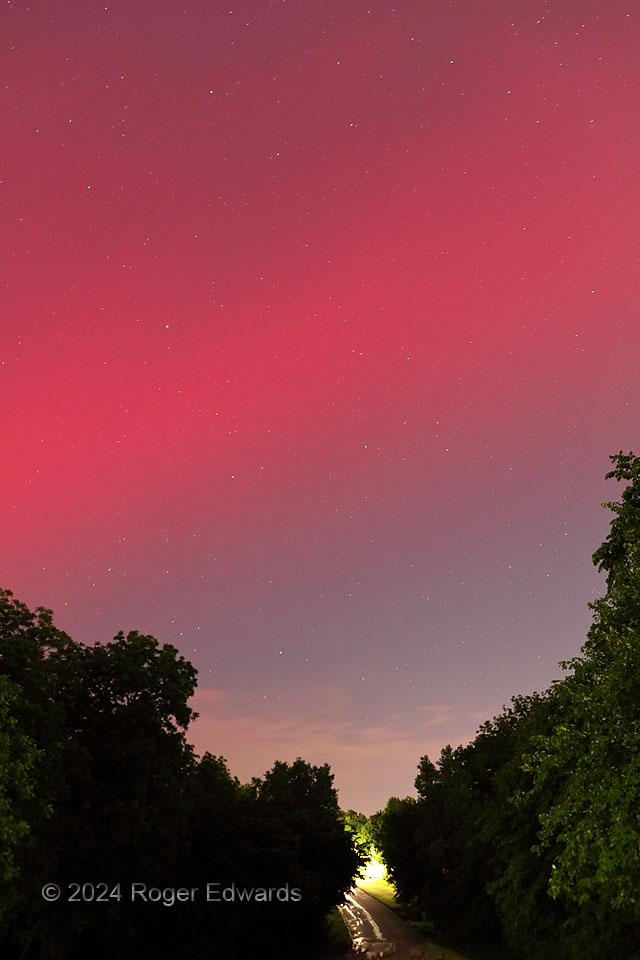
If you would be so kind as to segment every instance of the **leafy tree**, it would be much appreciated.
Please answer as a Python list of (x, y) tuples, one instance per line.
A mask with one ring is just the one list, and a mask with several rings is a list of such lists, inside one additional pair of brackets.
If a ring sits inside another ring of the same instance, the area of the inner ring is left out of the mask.
[(593, 556), (595, 566), (607, 572), (607, 595), (593, 603), (594, 619), (581, 655), (562, 665), (572, 671), (552, 692), (559, 720), (550, 736), (537, 740), (526, 765), (534, 777), (534, 796), (553, 790), (553, 802), (540, 815), (539, 851), (554, 849), (553, 867), (547, 877), (550, 895), (580, 908), (581, 923), (575, 934), (577, 956), (621, 956), (631, 948), (638, 949), (640, 922), (640, 725), (640, 458), (620, 452), (611, 458), (615, 468), (606, 477), (629, 482), (620, 501), (603, 504), (615, 513), (609, 535)]
[(344, 823), (344, 827), (346, 831), (352, 838), (354, 846), (363, 857), (368, 858), (371, 853), (371, 849), (374, 844), (373, 834), (369, 819), (365, 815), (351, 809), (347, 811), (341, 811), (341, 817)]
[(495, 903), (505, 941), (517, 956), (534, 960), (542, 954), (550, 960), (560, 960), (567, 956), (566, 933), (567, 911), (564, 904), (549, 900), (546, 878), (553, 862), (553, 851), (537, 849), (540, 811), (548, 808), (554, 798), (552, 792), (532, 793), (532, 776), (522, 765), (523, 755), (530, 750), (535, 739), (550, 733), (556, 721), (553, 700), (549, 693), (513, 698), (512, 704), (499, 715), (481, 726), (478, 736), (493, 741), (495, 773), (492, 785), (493, 798), (483, 809), (482, 833), (493, 852), (490, 861), (491, 879), (485, 887)]
[(313, 766), (299, 758), (292, 764), (277, 761), (264, 777), (252, 779), (252, 787), (261, 815), (280, 826), (288, 835), (288, 848), (293, 854), (293, 866), (300, 885), (305, 890), (305, 902), (316, 904), (320, 915), (324, 916), (329, 908), (342, 900), (364, 858), (354, 847), (342, 821), (332, 774), (328, 764)]
[(403, 799), (391, 796), (375, 825), (377, 846), (381, 851), (389, 874), (394, 884), (400, 902), (406, 905), (414, 904), (421, 887), (422, 875), (416, 847), (416, 800), (409, 796)]
[(51, 611), (41, 608), (32, 613), (8, 591), (0, 592), (0, 677), (21, 687), (21, 696), (11, 705), (15, 721), (39, 752), (33, 789), (36, 801), (28, 838), (15, 860), (12, 909), (5, 917), (7, 943), (39, 942), (47, 957), (67, 956), (83, 931), (92, 931), (92, 941), (86, 948), (97, 955), (100, 938), (114, 947), (119, 937), (132, 939), (137, 922), (120, 903), (105, 904), (99, 913), (94, 905), (58, 903), (53, 910), (40, 897), (41, 884), (54, 880), (62, 887), (80, 878), (125, 884), (141, 872), (152, 882), (175, 877), (175, 863), (186, 837), (187, 822), (184, 813), (184, 786), (194, 760), (184, 732), (193, 714), (187, 704), (195, 685), (195, 670), (169, 645), (160, 647), (155, 639), (132, 633), (125, 638), (121, 633), (109, 645), (81, 646), (53, 626)]
[(0, 675), (0, 884), (14, 879), (18, 871), (15, 860), (15, 852), (25, 841), (31, 829), (25, 814), (26, 808), (34, 796), (35, 768), (40, 755), (31, 739), (21, 731), (13, 712), (21, 690), (5, 676)]
[(520, 956), (538, 957), (543, 942), (548, 956), (562, 956), (553, 949), (567, 915), (563, 909), (552, 909), (540, 871), (545, 858), (532, 851), (539, 829), (539, 799), (522, 802), (532, 778), (521, 769), (522, 752), (530, 748), (532, 737), (547, 731), (552, 720), (548, 697), (535, 694), (530, 697), (516, 697), (501, 715), (483, 724), (472, 742), (464, 747), (445, 747), (436, 765), (426, 756), (421, 759), (415, 783), (419, 801), (391, 799), (383, 813), (380, 828), (381, 844), (400, 898), (416, 919), (426, 920), (451, 937), (477, 941), (495, 941), (502, 929)]
[(223, 911), (197, 906), (194, 912), (200, 947), (199, 957), (213, 946), (223, 958), (237, 957), (240, 944), (246, 956), (271, 956), (276, 942), (279, 957), (299, 957), (301, 939), (321, 938), (326, 915), (350, 886), (361, 860), (345, 830), (337, 802), (332, 775), (327, 764), (317, 768), (299, 759), (292, 764), (276, 762), (271, 770), (244, 787), (231, 777), (223, 759), (205, 755), (199, 764), (192, 788), (192, 848), (190, 859), (202, 881), (217, 879), (249, 888), (272, 890), (268, 910), (262, 902), (226, 904)]
[(383, 815), (383, 811), (378, 811), (368, 818), (367, 831), (371, 838), (372, 843), (377, 852), (381, 852), (380, 831)]
[[(301, 935), (321, 931), (325, 915), (349, 887), (361, 860), (344, 828), (329, 767), (278, 763), (264, 776), (243, 787), (231, 775), (224, 759), (207, 753), (198, 761), (185, 737), (194, 714), (188, 703), (195, 689), (196, 671), (172, 646), (134, 631), (91, 646), (78, 644), (54, 626), (51, 612), (41, 607), (32, 612), (6, 590), (0, 594), (0, 949), (3, 957), (63, 960), (152, 957), (225, 960), (239, 956), (274, 956), (298, 956)], [(39, 891), (45, 882), (57, 882), (65, 892), (72, 881), (120, 885), (121, 896), (102, 903), (44, 903)], [(134, 881), (162, 889), (184, 884), (201, 890), (201, 899), (168, 909), (161, 904), (131, 904), (128, 894)], [(210, 882), (267, 892), (263, 901), (208, 904), (203, 895)], [(282, 891), (300, 887), (301, 901), (282, 898)]]
[(449, 746), (443, 748), (436, 768), (426, 756), (422, 758), (415, 784), (419, 795), (416, 838), (422, 872), (421, 900), (428, 915), (437, 919), (438, 929), (457, 936), (490, 938), (496, 932), (497, 924), (494, 906), (484, 890), (490, 876), (489, 866), (493, 850), (482, 833), (482, 824), (485, 808), (492, 795), (492, 780), (498, 757), (493, 755), (493, 745), (485, 735), (466, 746), (454, 750)]
[(38, 896), (41, 884), (57, 875), (59, 837), (52, 823), (57, 798), (64, 792), (65, 787), (62, 756), (71, 738), (66, 726), (65, 691), (73, 676), (77, 648), (66, 634), (54, 627), (51, 611), (41, 607), (32, 612), (8, 590), (0, 590), (0, 677), (6, 690), (19, 691), (19, 696), (10, 696), (10, 716), (6, 715), (5, 733), (11, 737), (19, 731), (33, 746), (37, 753), (31, 787), (21, 806), (23, 822), (28, 823), (28, 831), (22, 831), (25, 841), (14, 852), (11, 882), (0, 885), (0, 898), (3, 908), (0, 918), (18, 942), (23, 937), (29, 938), (38, 926), (42, 903)]

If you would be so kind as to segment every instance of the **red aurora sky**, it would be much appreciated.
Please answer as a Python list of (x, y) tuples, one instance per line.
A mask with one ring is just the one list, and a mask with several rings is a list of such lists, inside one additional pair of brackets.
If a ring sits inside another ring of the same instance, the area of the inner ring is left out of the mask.
[(397, 0), (393, 2), (158, 0), (37, 0), (3, 5), (0, 340), (2, 441), (0, 537), (1, 583), (30, 605), (53, 607), (57, 623), (79, 641), (108, 640), (118, 630), (136, 628), (176, 645), (200, 669), (193, 743), (225, 757), (240, 780), (262, 774), (276, 759), (331, 763), (341, 804), (371, 813), (391, 796), (410, 793), (419, 757), (467, 739), (513, 695), (545, 688), (560, 674), (557, 662), (577, 654), (589, 624), (588, 601), (604, 591), (589, 558), (606, 533), (609, 516), (598, 505), (619, 492), (603, 480), (610, 452), (638, 448), (640, 227), (640, 33), (635, 5), (617, 0)]

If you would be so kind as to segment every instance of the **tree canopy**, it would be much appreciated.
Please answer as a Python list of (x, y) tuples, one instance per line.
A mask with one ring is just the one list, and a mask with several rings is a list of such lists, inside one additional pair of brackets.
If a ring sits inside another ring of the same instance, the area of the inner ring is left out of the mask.
[[(186, 737), (194, 715), (189, 702), (196, 687), (196, 670), (175, 647), (134, 631), (89, 646), (79, 644), (54, 626), (52, 613), (44, 607), (31, 611), (6, 589), (0, 592), (0, 953), (9, 958), (141, 957), (228, 958), (252, 955), (298, 955), (301, 931), (321, 933), (327, 911), (344, 897), (361, 859), (344, 827), (329, 766), (314, 767), (299, 759), (290, 765), (278, 761), (264, 776), (243, 787), (230, 773), (224, 758), (208, 753), (198, 759)], [(134, 903), (130, 892), (138, 882), (156, 890), (195, 889), (199, 895), (168, 910), (165, 902)], [(209, 884), (253, 891), (250, 902), (231, 898), (213, 907), (206, 898)], [(48, 903), (41, 894), (44, 884), (57, 883), (62, 894), (57, 903)], [(74, 902), (68, 902), (73, 886), (85, 883), (88, 889)], [(96, 903), (95, 892), (101, 887), (104, 900)]]

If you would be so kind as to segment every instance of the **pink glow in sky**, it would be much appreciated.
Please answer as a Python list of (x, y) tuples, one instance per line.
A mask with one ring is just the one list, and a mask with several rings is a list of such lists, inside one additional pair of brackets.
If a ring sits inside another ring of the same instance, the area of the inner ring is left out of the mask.
[(618, 0), (315, 2), (62, 2), (5, 3), (0, 19), (4, 48), (0, 331), (2, 445), (0, 534), (2, 583), (28, 604), (53, 607), (57, 624), (84, 643), (136, 628), (176, 645), (199, 669), (197, 748), (224, 755), (241, 780), (263, 773), (276, 759), (331, 763), (342, 805), (370, 812), (411, 789), (420, 756), (466, 740), (513, 695), (544, 689), (560, 673), (557, 662), (577, 654), (590, 620), (587, 602), (605, 589), (589, 558), (607, 532), (608, 516), (598, 505), (618, 492), (603, 480), (610, 452), (638, 448), (640, 315), (640, 60), (637, 10)]

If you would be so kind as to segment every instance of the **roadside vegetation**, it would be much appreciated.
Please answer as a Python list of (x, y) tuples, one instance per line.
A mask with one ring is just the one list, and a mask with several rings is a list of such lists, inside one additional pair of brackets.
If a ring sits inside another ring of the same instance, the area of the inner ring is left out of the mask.
[(349, 953), (351, 947), (351, 938), (338, 907), (334, 907), (327, 916), (327, 944), (337, 955)]

